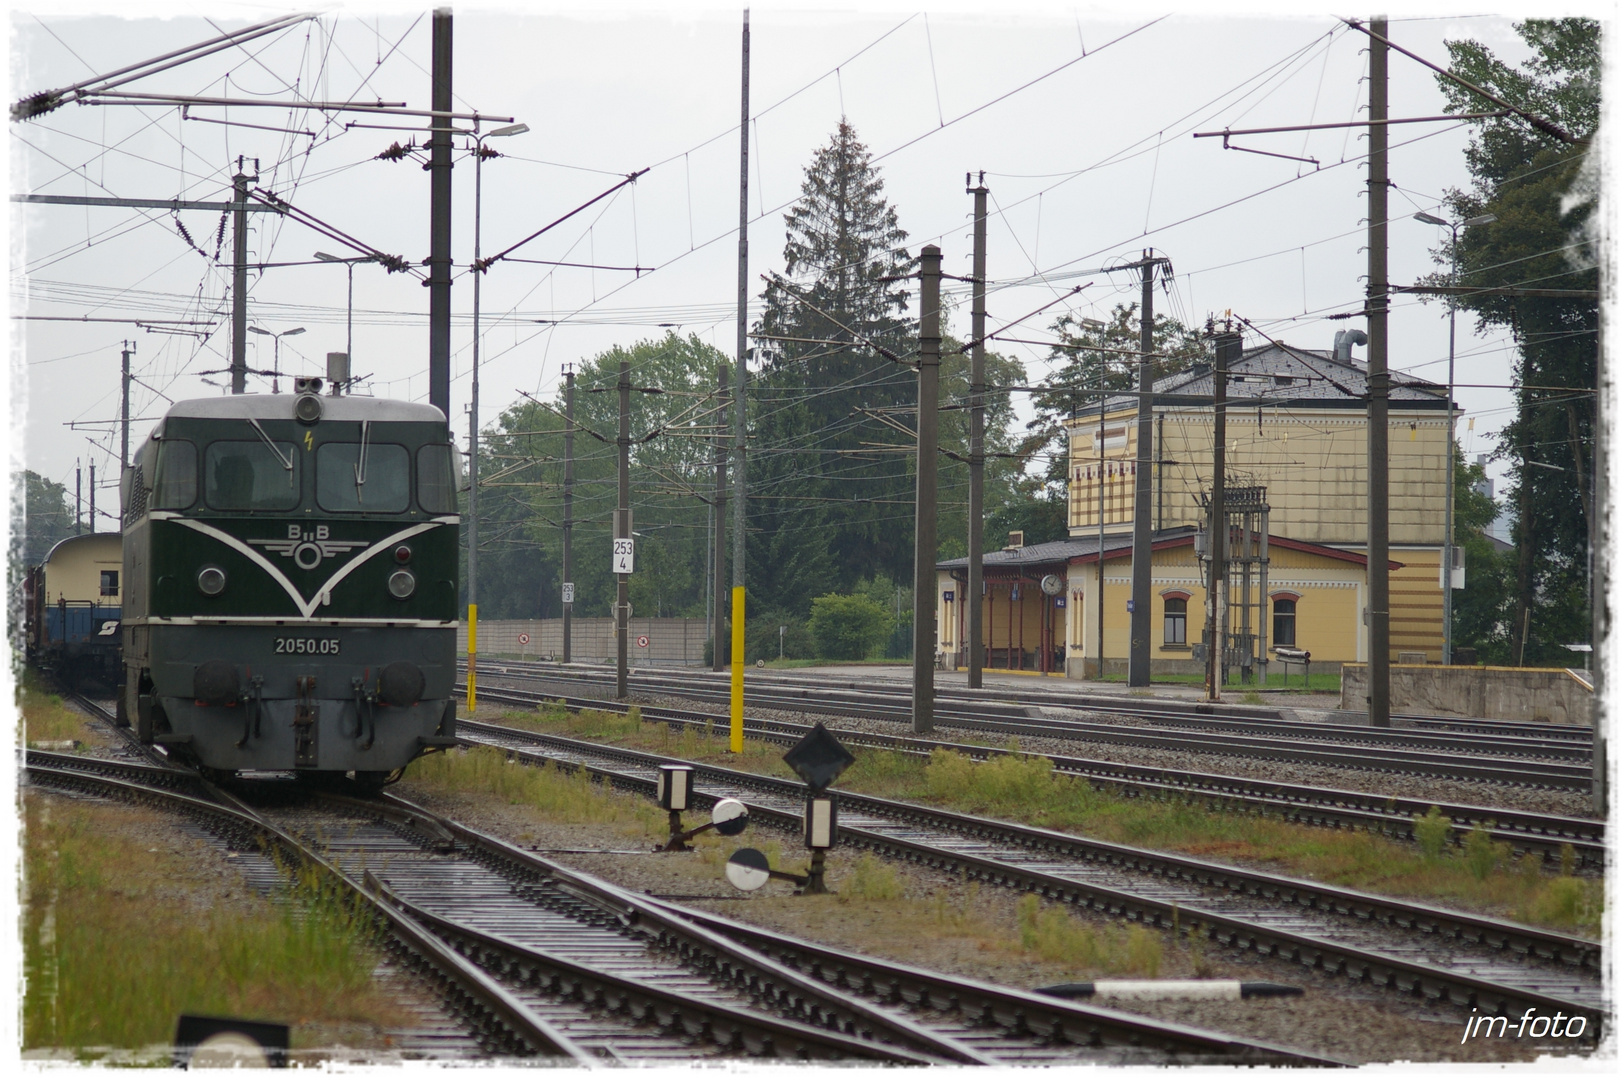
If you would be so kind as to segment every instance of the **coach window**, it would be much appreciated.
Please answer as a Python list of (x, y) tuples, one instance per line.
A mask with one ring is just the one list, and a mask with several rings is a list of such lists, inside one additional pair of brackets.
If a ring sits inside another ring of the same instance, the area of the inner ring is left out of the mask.
[(418, 503), (422, 510), (429, 513), (455, 513), (457, 509), (456, 498), (456, 488), (453, 467), (452, 447), (444, 444), (433, 444), (420, 447), (417, 453), (418, 484), (417, 489)]
[(1187, 599), (1178, 597), (1167, 597), (1164, 602), (1164, 645), (1185, 644), (1187, 639)]
[(299, 458), (293, 443), (283, 442), (272, 443), (256, 441), (218, 441), (210, 444), (205, 453), (205, 501), (214, 510), (241, 511), (283, 511), (295, 508), (300, 500), (298, 473)]
[(151, 506), (156, 509), (179, 510), (187, 509), (195, 502), (197, 493), (197, 453), (194, 443), (183, 439), (164, 439), (153, 448), (157, 451), (153, 477)]
[(1296, 647), (1296, 599), (1280, 598), (1273, 601), (1273, 643), (1279, 646)]
[(317, 448), (317, 502), (321, 509), (331, 512), (401, 513), (407, 509), (409, 497), (409, 455), (404, 447), (396, 444), (370, 443), (326, 443)]

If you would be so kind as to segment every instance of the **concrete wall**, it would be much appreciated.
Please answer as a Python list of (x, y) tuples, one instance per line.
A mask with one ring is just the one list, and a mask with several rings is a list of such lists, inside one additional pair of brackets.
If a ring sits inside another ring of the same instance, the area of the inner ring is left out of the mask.
[[(629, 623), (628, 658), (632, 665), (702, 665), (707, 637), (706, 619), (656, 618), (632, 618)], [(479, 655), (496, 654), (525, 658), (560, 657), (562, 653), (562, 619), (534, 620), (480, 620), (478, 628)], [(571, 652), (573, 661), (599, 663), (616, 658), (613, 619), (605, 618), (573, 618), (571, 624)], [(467, 648), (466, 622), (458, 626), (458, 653), (465, 656)], [(640, 636), (650, 639), (647, 648), (638, 646)], [(518, 640), (520, 633), (529, 635), (529, 643), (521, 644)]]
[[(1391, 704), (1393, 711), (1591, 726), (1594, 722), (1594, 693), (1565, 669), (1422, 665), (1394, 665), (1391, 669)], [(1367, 708), (1368, 667), (1362, 664), (1350, 664), (1342, 666), (1341, 709), (1363, 711)]]

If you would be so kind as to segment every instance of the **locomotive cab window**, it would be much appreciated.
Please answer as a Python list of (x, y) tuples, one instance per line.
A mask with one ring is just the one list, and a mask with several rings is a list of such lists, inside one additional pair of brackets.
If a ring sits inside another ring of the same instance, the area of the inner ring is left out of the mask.
[[(151, 505), (157, 509), (180, 510), (187, 509), (195, 502), (197, 494), (197, 454), (195, 445), (190, 441), (182, 439), (165, 439), (153, 444), (148, 452), (142, 455), (143, 467), (153, 468)], [(147, 462), (155, 455), (157, 464), (148, 466)]]
[(106, 597), (116, 597), (119, 593), (119, 570), (102, 570), (100, 574), (100, 595)]
[(293, 443), (280, 442), (272, 444), (260, 441), (217, 441), (209, 445), (205, 454), (205, 500), (215, 510), (258, 511), (283, 511), (295, 508), (299, 502), (298, 460)]
[(410, 488), (409, 455), (403, 446), (385, 443), (325, 443), (317, 448), (317, 502), (321, 509), (331, 512), (361, 512), (398, 513), (408, 509)]
[(432, 444), (420, 447), (417, 452), (418, 480), (418, 502), (422, 510), (429, 513), (455, 513), (457, 509), (456, 496), (456, 484), (453, 469), (452, 447), (444, 444)]

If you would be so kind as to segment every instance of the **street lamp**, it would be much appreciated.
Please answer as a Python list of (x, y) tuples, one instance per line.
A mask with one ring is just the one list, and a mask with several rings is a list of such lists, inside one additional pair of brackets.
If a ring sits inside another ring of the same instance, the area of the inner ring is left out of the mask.
[[(344, 258), (320, 251), (315, 253), (315, 258), (324, 262), (346, 264), (348, 279), (348, 293), (346, 327), (346, 354), (351, 366), (350, 370), (354, 372), (353, 345), (353, 270), (356, 263), (377, 262), (379, 256), (373, 255)], [(335, 387), (334, 392), (339, 392)]]
[[(1448, 298), (1449, 322), (1448, 385), (1446, 404), (1448, 416), (1448, 436), (1446, 454), (1446, 485), (1445, 540), (1442, 553), (1443, 567), (1443, 664), (1448, 665), (1452, 662), (1453, 626), (1453, 546), (1455, 418), (1455, 407), (1453, 399), (1455, 370), (1455, 329), (1456, 297), (1452, 293)], [(1496, 221), (1496, 215), (1486, 214), (1473, 217), (1460, 222), (1452, 222), (1423, 212), (1413, 215), (1416, 221), (1447, 228), (1451, 231), (1450, 254), (1452, 275), (1458, 272), (1458, 233), (1461, 228), (1488, 224)]]
[(475, 132), (475, 219), (473, 273), (473, 325), (469, 446), (470, 482), (468, 506), (468, 557), (469, 652), (467, 673), (468, 707), (471, 716), (475, 703), (475, 620), (477, 613), (477, 560), (478, 526), (477, 496), (478, 474), (479, 363), (481, 278), (485, 268), (481, 264), (482, 161), (488, 156), (498, 156), (495, 151), (487, 151), (483, 143), (486, 138), (518, 135), (529, 131), (528, 124), (516, 123), (496, 128), (482, 135)]
[(273, 337), (274, 344), (273, 349), (274, 358), (273, 363), (273, 394), (279, 393), (279, 351), (280, 341), (283, 337), (300, 335), (305, 332), (305, 328), (297, 327), (277, 333), (272, 332), (256, 326), (251, 326), (247, 329), (254, 334)]

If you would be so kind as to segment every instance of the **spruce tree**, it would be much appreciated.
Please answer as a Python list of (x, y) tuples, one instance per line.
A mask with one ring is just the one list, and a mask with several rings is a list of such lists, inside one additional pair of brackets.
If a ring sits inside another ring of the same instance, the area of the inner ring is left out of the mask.
[[(1469, 190), (1448, 193), (1449, 216), (1458, 221), (1491, 214), (1495, 220), (1462, 229), (1457, 251), (1444, 240), (1435, 255), (1450, 271), (1433, 277), (1433, 283), (1459, 286), (1594, 290), (1600, 285), (1599, 166), (1592, 142), (1600, 123), (1600, 24), (1587, 18), (1525, 21), (1515, 28), (1533, 55), (1514, 68), (1482, 44), (1470, 40), (1449, 42), (1453, 73), (1557, 124), (1581, 141), (1570, 144), (1514, 116), (1477, 118), (1465, 160), (1474, 182)], [(1509, 660), (1561, 664), (1572, 658), (1562, 646), (1590, 638), (1588, 549), (1593, 526), (1592, 492), (1600, 327), (1598, 300), (1577, 296), (1534, 296), (1487, 292), (1460, 295), (1455, 303), (1477, 314), (1480, 324), (1509, 328), (1518, 346), (1516, 417), (1500, 431), (1498, 456), (1510, 465), (1509, 503), (1515, 516), (1514, 607), (1509, 616)], [(1439, 76), (1450, 112), (1488, 112), (1482, 98)]]
[(772, 275), (764, 295), (764, 313), (757, 328), (763, 366), (752, 394), (756, 422), (750, 465), (752, 560), (769, 573), (752, 587), (772, 590), (776, 606), (803, 608), (814, 593), (802, 596), (806, 575), (786, 573), (788, 562), (830, 568), (817, 591), (849, 587), (861, 578), (878, 573), (900, 581), (911, 572), (913, 463), (905, 436), (872, 414), (893, 409), (909, 428), (916, 381), (911, 367), (885, 356), (912, 357), (916, 333), (909, 318), (911, 261), (895, 209), (887, 202), (879, 173), (852, 127), (844, 119), (804, 172), (801, 198), (788, 213), (783, 275)]

